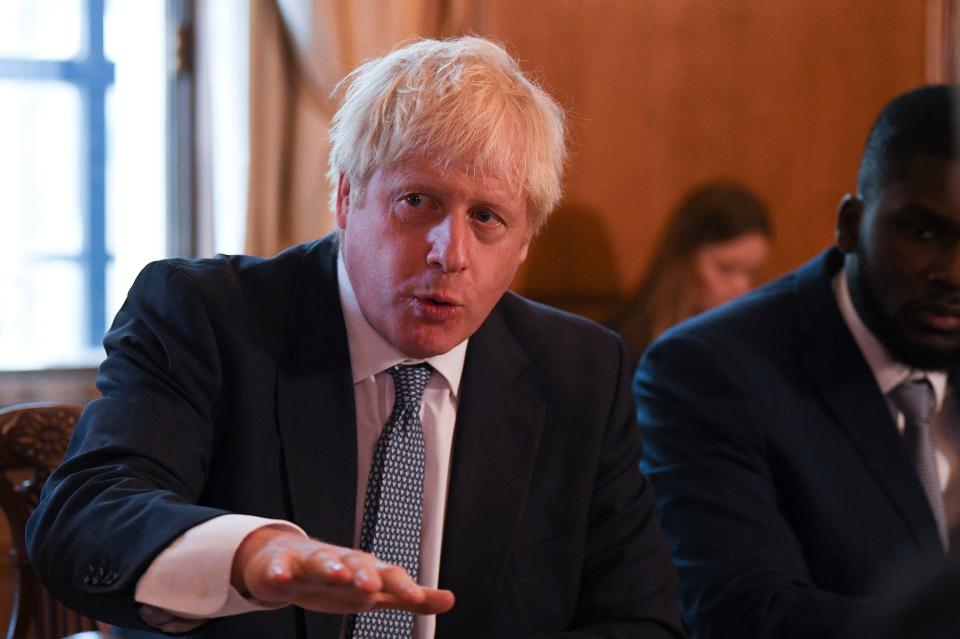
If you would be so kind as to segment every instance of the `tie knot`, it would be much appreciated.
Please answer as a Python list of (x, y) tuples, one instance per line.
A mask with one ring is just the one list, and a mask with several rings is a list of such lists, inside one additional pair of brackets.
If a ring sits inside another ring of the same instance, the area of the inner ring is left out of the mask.
[(910, 424), (927, 424), (932, 414), (935, 402), (934, 390), (928, 380), (921, 380), (905, 381), (892, 390), (889, 394), (894, 403), (903, 414), (906, 422)]
[(427, 362), (413, 365), (400, 365), (391, 367), (388, 371), (394, 381), (395, 393), (395, 405), (405, 405), (419, 408), (424, 390), (434, 369)]

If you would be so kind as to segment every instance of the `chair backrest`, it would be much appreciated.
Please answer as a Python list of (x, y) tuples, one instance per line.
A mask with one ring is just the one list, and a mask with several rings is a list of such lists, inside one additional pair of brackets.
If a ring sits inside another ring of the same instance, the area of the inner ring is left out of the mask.
[(39, 403), (15, 405), (0, 410), (0, 505), (9, 523), (11, 535), (11, 558), (15, 577), (13, 605), (5, 639), (55, 639), (86, 630), (97, 630), (96, 622), (66, 608), (44, 589), (29, 562), (24, 539), (26, 521), (38, 502), (45, 480), (62, 459), (75, 425), (82, 409), (78, 406), (63, 404)]

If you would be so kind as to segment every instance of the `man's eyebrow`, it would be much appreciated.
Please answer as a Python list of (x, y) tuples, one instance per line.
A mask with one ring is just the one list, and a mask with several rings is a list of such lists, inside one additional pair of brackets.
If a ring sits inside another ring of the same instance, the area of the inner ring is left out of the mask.
[(414, 191), (420, 190), (425, 191), (435, 191), (439, 190), (435, 184), (421, 180), (410, 181), (400, 180), (398, 185), (400, 189)]
[(417, 192), (421, 191), (432, 192), (436, 192), (440, 190), (435, 183), (425, 181), (421, 178), (408, 178), (403, 176), (399, 176), (394, 180), (390, 186), (390, 191), (405, 192)]
[[(419, 177), (407, 179), (399, 175), (391, 189), (398, 192), (418, 192), (422, 191), (428, 194), (441, 196), (450, 190), (438, 182), (432, 182)], [(510, 199), (510, 195), (506, 189), (496, 189), (475, 193), (473, 199), (477, 204), (495, 209), (503, 208), (505, 202)]]
[(919, 202), (908, 202), (898, 207), (892, 212), (893, 219), (896, 220), (911, 217), (921, 216), (928, 222), (934, 223), (945, 228), (949, 228), (960, 233), (960, 220), (957, 220), (952, 217), (938, 211), (935, 207)]

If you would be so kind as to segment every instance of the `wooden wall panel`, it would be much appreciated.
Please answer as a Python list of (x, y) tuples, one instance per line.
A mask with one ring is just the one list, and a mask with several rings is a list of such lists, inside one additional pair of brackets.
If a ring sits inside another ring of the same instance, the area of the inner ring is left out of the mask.
[(751, 185), (768, 203), (774, 215), (776, 246), (767, 277), (794, 267), (832, 242), (835, 207), (843, 193), (854, 188), (858, 155), (872, 119), (886, 99), (924, 81), (927, 3), (914, 1), (832, 0), (524, 0), (485, 0), (474, 30), (501, 40), (571, 111), (573, 154), (568, 171), (564, 204), (534, 246), (515, 287), (526, 295), (606, 320), (637, 285), (665, 218), (682, 195), (698, 182), (723, 176)]

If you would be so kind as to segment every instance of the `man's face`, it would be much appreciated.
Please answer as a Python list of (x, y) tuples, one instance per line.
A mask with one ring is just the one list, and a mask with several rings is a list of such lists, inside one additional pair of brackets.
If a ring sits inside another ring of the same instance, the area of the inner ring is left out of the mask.
[(445, 170), (425, 158), (413, 158), (392, 166), (376, 169), (364, 185), (352, 184), (342, 175), (338, 192), (337, 218), (345, 264), (362, 313), (374, 329), (408, 357), (423, 358), (445, 353), (475, 332), (509, 286), (518, 268), (526, 257), (530, 236), (525, 194), (496, 177), (475, 177), (455, 169)]
[(850, 199), (842, 205), (840, 219), (840, 246), (848, 253), (847, 262), (852, 297), (864, 321), (883, 343), (894, 358), (913, 367), (928, 369), (945, 369), (960, 363), (960, 161), (918, 154), (910, 160), (904, 177), (881, 187), (873, 202), (863, 203)]

